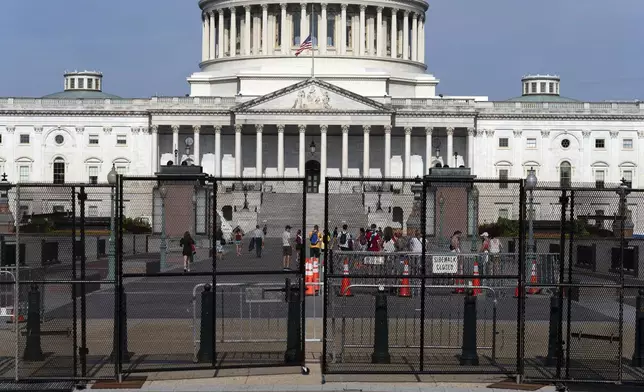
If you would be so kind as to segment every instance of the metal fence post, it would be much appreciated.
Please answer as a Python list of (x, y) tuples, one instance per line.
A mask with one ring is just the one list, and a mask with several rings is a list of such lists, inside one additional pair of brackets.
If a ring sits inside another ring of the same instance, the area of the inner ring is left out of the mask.
[(624, 260), (626, 241), (624, 232), (625, 230), (625, 222), (627, 215), (627, 196), (630, 192), (624, 180), (623, 180), (619, 187), (620, 205), (619, 204), (620, 216), (620, 277), (619, 300), (619, 317), (618, 326), (619, 330), (618, 363), (618, 377), (620, 384), (623, 380), (623, 342), (624, 338), (623, 329), (623, 323), (624, 319), (623, 315), (624, 311)]
[(71, 236), (72, 244), (72, 279), (74, 282), (71, 286), (72, 296), (72, 306), (73, 320), (72, 324), (73, 332), (73, 371), (74, 377), (78, 377), (78, 325), (77, 302), (77, 291), (78, 289), (75, 281), (78, 279), (77, 270), (76, 222), (76, 212), (77, 196), (75, 187), (71, 187), (71, 198), (72, 232)]
[[(326, 369), (327, 343), (327, 323), (328, 301), (331, 291), (329, 288), (328, 274), (333, 273), (333, 256), (331, 251), (331, 258), (328, 257), (329, 252), (327, 247), (325, 245), (325, 263), (323, 269), (323, 315), (322, 313), (323, 322), (321, 371), (324, 376)], [(328, 212), (329, 204), (328, 206), (329, 194), (329, 179), (327, 178), (324, 185), (324, 219), (326, 223), (328, 220)]]
[(81, 376), (86, 378), (87, 372), (87, 359), (86, 332), (86, 285), (84, 282), (86, 279), (86, 275), (85, 228), (85, 203), (87, 199), (87, 195), (85, 191), (85, 187), (81, 186), (78, 195), (78, 199), (80, 203), (80, 229), (81, 259), (80, 271), (81, 273), (81, 322), (81, 346), (79, 349), (79, 357), (81, 361)]
[[(217, 319), (216, 306), (217, 268), (217, 234), (219, 231), (217, 227), (218, 210), (217, 209), (217, 200), (218, 184), (216, 178), (211, 179), (213, 184), (212, 199), (212, 230), (213, 234), (212, 255), (211, 275), (213, 296), (212, 305), (212, 351), (212, 367), (216, 369), (217, 361), (217, 338), (216, 323)], [(224, 318), (222, 309), (222, 319)], [(223, 238), (223, 229), (222, 231), (222, 240)], [(223, 301), (223, 295), (222, 297), (222, 303)]]
[(422, 276), (421, 281), (421, 290), (420, 321), (421, 325), (420, 330), (420, 357), (419, 368), (420, 372), (424, 372), (424, 357), (425, 335), (425, 324), (426, 290), (425, 286), (427, 273), (426, 268), (426, 241), (427, 237), (426, 228), (427, 223), (426, 219), (427, 215), (427, 183), (424, 177), (422, 181), (421, 204), (421, 212), (420, 221), (422, 241), (421, 244), (422, 249), (421, 252), (421, 272)]
[(518, 287), (517, 315), (518, 321), (517, 346), (517, 378), (519, 383), (524, 376), (524, 352), (525, 306), (525, 248), (524, 244), (525, 230), (526, 196), (525, 181), (521, 180), (519, 188), (520, 192), (519, 199), (519, 236), (518, 240), (519, 260), (519, 266), (517, 287)]
[[(567, 190), (563, 189), (559, 201), (561, 206), (560, 215), (560, 227), (559, 270), (559, 285), (557, 288), (558, 295), (561, 295), (562, 288), (561, 284), (563, 284), (565, 277), (564, 270), (565, 272), (565, 251), (567, 222), (566, 215), (568, 201)], [(556, 356), (557, 360), (556, 365), (556, 378), (561, 379), (561, 358), (562, 360), (561, 349), (562, 349), (560, 328), (558, 326), (557, 331), (557, 349)], [(572, 220), (569, 224), (572, 225)], [(568, 290), (568, 291), (570, 295), (570, 290)]]
[[(576, 225), (575, 226), (574, 218), (575, 192), (571, 189), (569, 198), (570, 212), (568, 262), (568, 284), (573, 284), (572, 277), (573, 272), (572, 267), (572, 261), (574, 246), (574, 233)], [(565, 378), (568, 379), (570, 371), (570, 342), (571, 326), (572, 294), (571, 286), (568, 286), (567, 295), (568, 307), (566, 325), (566, 335)], [(564, 362), (563, 353), (564, 348), (563, 333), (563, 294), (564, 290), (559, 289), (559, 313), (558, 345), (559, 350), (558, 355), (558, 363)], [(564, 260), (562, 259), (560, 263), (560, 284), (564, 282)]]

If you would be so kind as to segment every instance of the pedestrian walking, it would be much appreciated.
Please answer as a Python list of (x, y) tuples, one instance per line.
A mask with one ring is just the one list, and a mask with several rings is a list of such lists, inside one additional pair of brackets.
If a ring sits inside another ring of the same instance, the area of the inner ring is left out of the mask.
[(503, 248), (500, 240), (494, 236), (490, 236), (490, 243), (489, 248), (491, 256), (491, 260), (493, 272), (493, 274), (498, 275), (502, 274), (501, 269), (502, 271), (501, 262), (501, 256), (500, 254)]
[(242, 244), (244, 234), (240, 227), (238, 225), (234, 231), (234, 238), (236, 248), (236, 252), (237, 256), (241, 256)]
[(264, 244), (264, 233), (262, 229), (261, 230), (259, 225), (256, 225), (256, 229), (253, 233), (253, 240), (257, 258), (261, 258), (262, 256), (262, 251)]
[(461, 238), (462, 232), (457, 230), (458, 231), (455, 231), (450, 240), (450, 251), (453, 252), (460, 253), (461, 251)]
[(310, 244), (310, 256), (319, 259), (321, 251), (322, 234), (319, 231), (318, 225), (314, 225), (313, 229), (308, 236)]
[(301, 253), (304, 247), (304, 242), (301, 229), (298, 229), (296, 235), (295, 241), (296, 253), (296, 264), (299, 268), (301, 257)]
[(291, 233), (291, 226), (287, 225), (282, 235), (283, 260), (283, 268), (286, 272), (290, 270), (290, 263), (292, 254)]
[(184, 272), (190, 272), (190, 261), (192, 260), (193, 256), (196, 252), (195, 243), (188, 231), (186, 231), (180, 241), (180, 246), (182, 246), (183, 264), (184, 268)]
[(353, 239), (351, 235), (348, 231), (348, 226), (347, 224), (343, 224), (341, 232), (339, 234), (339, 239), (338, 244), (340, 252), (341, 251), (349, 251), (353, 249)]

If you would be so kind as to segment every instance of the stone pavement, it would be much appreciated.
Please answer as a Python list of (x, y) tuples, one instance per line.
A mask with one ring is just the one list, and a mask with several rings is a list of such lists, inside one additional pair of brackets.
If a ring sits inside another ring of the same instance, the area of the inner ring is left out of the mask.
[[(101, 389), (101, 391), (168, 391), (185, 392), (189, 391), (238, 392), (301, 391), (331, 391), (354, 392), (362, 391), (429, 392), (507, 392), (518, 391), (518, 389), (501, 389), (491, 388), (487, 386), (505, 379), (498, 376), (474, 375), (435, 376), (429, 375), (349, 375), (326, 376), (326, 383), (322, 384), (320, 364), (310, 364), (310, 375), (301, 375), (298, 368), (249, 369), (221, 370), (213, 377), (212, 371), (195, 371), (154, 373), (148, 374), (148, 381), (139, 389)], [(555, 392), (554, 386), (546, 385), (537, 390), (543, 392)]]

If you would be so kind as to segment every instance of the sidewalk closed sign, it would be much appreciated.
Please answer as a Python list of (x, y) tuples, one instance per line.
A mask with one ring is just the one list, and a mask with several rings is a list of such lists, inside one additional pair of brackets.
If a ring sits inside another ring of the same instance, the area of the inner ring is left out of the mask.
[(456, 274), (458, 270), (457, 269), (457, 256), (446, 255), (442, 256), (432, 256), (432, 272), (435, 274)]

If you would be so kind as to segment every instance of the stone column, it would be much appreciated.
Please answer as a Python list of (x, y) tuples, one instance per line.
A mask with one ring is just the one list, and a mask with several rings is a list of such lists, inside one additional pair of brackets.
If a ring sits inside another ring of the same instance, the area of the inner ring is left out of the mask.
[(349, 125), (341, 125), (342, 133), (342, 151), (341, 164), (342, 176), (344, 177), (348, 176), (348, 141)]
[(215, 159), (215, 176), (221, 176), (221, 129), (222, 129), (221, 125), (214, 125), (215, 135), (215, 153), (214, 151)]
[(224, 18), (224, 9), (219, 9), (218, 11), (217, 9), (218, 15), (218, 57), (223, 59), (225, 51), (224, 38), (225, 25)]
[(255, 124), (256, 132), (256, 177), (263, 177), (263, 164), (262, 160), (263, 156), (263, 144), (262, 142), (263, 124)]
[(307, 3), (301, 3), (300, 28), (300, 44), (304, 41), (309, 34), (311, 30), (307, 28)]
[(152, 159), (151, 166), (152, 174), (158, 172), (159, 162), (158, 138), (158, 125), (152, 124), (150, 128), (152, 139), (152, 144), (151, 149), (152, 147), (151, 161)]
[(210, 22), (209, 46), (209, 53), (210, 51), (209, 58), (211, 59), (215, 59), (216, 57), (216, 32), (215, 17), (215, 13), (214, 11), (209, 14)]
[(524, 178), (522, 160), (522, 154), (524, 147), (522, 144), (522, 131), (515, 129), (513, 132), (514, 138), (512, 147), (514, 151), (514, 170), (513, 170), (515, 178)]
[(235, 177), (241, 177), (243, 172), (242, 167), (242, 124), (234, 124), (235, 134)]
[(418, 56), (418, 61), (422, 63), (426, 62), (425, 61), (425, 55), (424, 57), (425, 49), (425, 15), (420, 15), (422, 16), (418, 19), (419, 29), (419, 33)]
[(370, 125), (363, 125), (364, 136), (363, 143), (363, 177), (369, 177), (370, 162), (369, 161), (369, 143)]
[(243, 49), (243, 53), (248, 56), (251, 55), (251, 5), (245, 5), (244, 8), (245, 12), (244, 21), (244, 32)]
[(384, 146), (384, 171), (385, 171), (384, 175), (387, 179), (391, 177), (391, 170), (390, 166), (391, 160), (391, 134), (392, 126), (388, 124), (384, 126), (385, 139)]
[(412, 20), (412, 33), (411, 58), (413, 61), (417, 61), (418, 57), (418, 42), (419, 44), (418, 37), (418, 15), (417, 13), (413, 13)]
[(390, 54), (393, 59), (397, 58), (397, 15), (398, 9), (394, 8), (392, 8), (391, 13), (392, 11), (391, 24), (391, 41), (390, 45), (391, 49), (391, 53)]
[(341, 4), (341, 19), (340, 40), (341, 40), (340, 45), (340, 54), (345, 56), (346, 52), (346, 44), (347, 38), (346, 34), (347, 22), (347, 16), (346, 14), (347, 4)]
[(467, 149), (468, 147), (467, 156), (467, 167), (472, 168), (474, 167), (473, 163), (474, 159), (474, 144), (475, 140), (476, 132), (475, 128), (469, 126), (468, 130)]
[(449, 167), (454, 167), (453, 160), (453, 138), (454, 128), (449, 126), (446, 130), (447, 136), (447, 156), (444, 162), (444, 163), (448, 164)]
[(230, 13), (231, 13), (230, 20), (230, 50), (229, 57), (235, 57), (236, 55), (236, 40), (237, 36), (236, 25), (236, 7), (229, 7)]
[(432, 147), (432, 139), (433, 127), (429, 126), (427, 126), (426, 128), (425, 126), (426, 138), (426, 147), (425, 162), (426, 160), (424, 173), (426, 176), (429, 172), (429, 170), (432, 166), (432, 158), (433, 154)]
[[(611, 157), (619, 157), (619, 146), (618, 131), (610, 131), (610, 141)], [(611, 165), (610, 169), (612, 173), (610, 173), (611, 178), (606, 180), (606, 182), (612, 182), (619, 183), (621, 180), (619, 165), (615, 164), (616, 165)]]
[(409, 11), (405, 10), (404, 12), (403, 25), (403, 31), (402, 29), (403, 35), (403, 57), (401, 57), (405, 60), (409, 60)]
[(199, 166), (200, 164), (200, 125), (193, 125), (193, 151), (194, 159), (193, 161), (195, 166)]
[(411, 139), (412, 127), (408, 126), (404, 128), (405, 137), (404, 150), (404, 178), (411, 178)]
[(359, 56), (363, 56), (365, 52), (366, 34), (366, 22), (365, 17), (366, 5), (360, 5), (360, 11), (359, 18), (360, 22), (359, 33)]
[(322, 124), (320, 126), (321, 138), (320, 165), (321, 163), (320, 183), (323, 187), (326, 177), (327, 165), (327, 137), (328, 125)]
[(268, 4), (262, 4), (262, 55), (268, 55)]
[(253, 16), (252, 21), (253, 19), (252, 36), (252, 53), (256, 56), (260, 54), (261, 48), (261, 18), (257, 16)]
[(277, 127), (278, 135), (277, 158), (277, 168), (279, 177), (284, 177), (284, 136), (285, 124), (278, 124)]
[[(549, 137), (550, 133), (550, 130), (541, 130), (541, 161), (543, 163), (548, 162), (549, 157), (550, 143)], [(547, 169), (548, 165), (543, 164), (543, 168), (539, 174), (541, 176), (544, 178), (548, 178), (549, 174)], [(488, 166), (492, 163), (488, 162)], [(489, 149), (492, 146), (488, 146)]]
[(582, 130), (583, 141), (582, 150), (582, 168), (583, 166), (582, 174), (583, 178), (582, 181), (587, 182), (594, 182), (590, 159), (590, 140), (591, 130)]
[(280, 26), (281, 40), (281, 54), (284, 55), (290, 53), (290, 43), (287, 34), (286, 24), (287, 24), (287, 3), (280, 3), (281, 11), (281, 22)]
[(486, 166), (484, 169), (484, 175), (492, 178), (497, 176), (497, 174), (494, 165), (494, 152), (496, 151), (496, 147), (494, 144), (494, 135), (495, 129), (487, 129), (486, 132), (486, 146), (485, 150), (486, 160)]
[(376, 56), (382, 56), (383, 54), (384, 41), (383, 36), (383, 26), (382, 15), (383, 7), (377, 7), (376, 26)]
[(178, 153), (176, 155), (174, 151), (179, 149), (179, 130), (180, 126), (178, 125), (173, 125), (171, 126), (172, 132), (172, 147), (173, 161), (175, 165), (180, 165), (180, 159)]
[(306, 125), (302, 124), (298, 126), (299, 132), (299, 174), (300, 178), (305, 176), (305, 158), (306, 150), (305, 141)]
[(326, 54), (327, 44), (327, 3), (321, 3), (321, 24), (318, 25), (319, 27), (318, 45), (320, 54)]
[(202, 61), (205, 61), (207, 58), (207, 36), (208, 32), (207, 27), (207, 22), (208, 20), (207, 13), (203, 13), (202, 16)]

